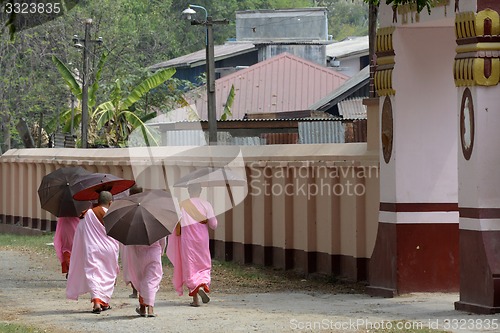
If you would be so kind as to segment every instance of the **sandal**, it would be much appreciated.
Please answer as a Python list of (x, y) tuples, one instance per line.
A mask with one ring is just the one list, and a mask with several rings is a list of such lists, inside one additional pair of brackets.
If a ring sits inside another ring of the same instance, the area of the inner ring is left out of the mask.
[(142, 317), (145, 317), (146, 315), (146, 313), (141, 312), (140, 307), (137, 307), (135, 310), (137, 314), (138, 314)]
[(102, 310), (101, 307), (96, 307), (98, 308), (93, 308), (92, 313), (99, 314), (100, 314)]
[(207, 294), (203, 288), (199, 288), (198, 293), (199, 294), (201, 298), (203, 303), (208, 303), (210, 300), (210, 298)]
[(191, 306), (194, 307), (199, 307), (200, 305), (193, 302), (192, 302), (188, 304)]
[(111, 306), (107, 305), (109, 306), (102, 306), (101, 309), (103, 311), (110, 310), (111, 308)]

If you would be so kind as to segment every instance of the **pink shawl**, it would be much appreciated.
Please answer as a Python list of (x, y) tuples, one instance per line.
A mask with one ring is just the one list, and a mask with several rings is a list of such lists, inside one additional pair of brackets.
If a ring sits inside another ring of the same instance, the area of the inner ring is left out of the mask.
[(126, 283), (131, 282), (147, 305), (154, 306), (156, 294), (159, 289), (160, 284), (163, 274), (162, 263), (161, 258), (164, 252), (167, 238), (163, 238), (158, 241), (150, 245), (124, 245), (122, 248), (122, 262), (124, 277)]
[(54, 246), (56, 254), (60, 262), (62, 263), (65, 261), (62, 253), (67, 252), (71, 253), (72, 249), (75, 231), (80, 220), (78, 217), (58, 217), (57, 222), (56, 229), (54, 237)]
[[(78, 225), (75, 234), (73, 245), (70, 269), (69, 271), (66, 290), (66, 295), (68, 299), (77, 300), (79, 296), (88, 292), (91, 294), (91, 299), (98, 298), (108, 304), (114, 290), (115, 281), (119, 271), (118, 262), (118, 254), (119, 248), (118, 241), (108, 236), (104, 226), (96, 216), (93, 210), (88, 210)], [(105, 212), (108, 209), (103, 208)]]
[(211, 272), (211, 258), (209, 248), (209, 235), (208, 228), (215, 229), (217, 226), (217, 221), (212, 207), (209, 202), (199, 198), (190, 198), (191, 201), (196, 207), (200, 213), (207, 217), (208, 223), (204, 224), (200, 223), (194, 219), (186, 212), (184, 208), (181, 208), (181, 235), (179, 236), (174, 232), (168, 236), (167, 255), (174, 268), (172, 283), (179, 296), (183, 295), (183, 285), (186, 285), (190, 293), (203, 284), (210, 285), (211, 280), (210, 276)]

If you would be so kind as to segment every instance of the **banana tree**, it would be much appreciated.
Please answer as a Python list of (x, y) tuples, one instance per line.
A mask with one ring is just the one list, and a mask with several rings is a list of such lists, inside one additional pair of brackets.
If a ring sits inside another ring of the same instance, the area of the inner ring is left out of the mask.
[(138, 85), (126, 96), (122, 88), (122, 84), (121, 80), (116, 80), (113, 90), (110, 96), (110, 100), (101, 104), (97, 107), (93, 116), (97, 119), (97, 127), (106, 131), (109, 145), (114, 146), (125, 146), (128, 135), (135, 129), (139, 127), (144, 137), (144, 140), (150, 144), (158, 145), (158, 139), (146, 124), (146, 121), (156, 117), (156, 112), (147, 113), (142, 115), (138, 112), (132, 110), (133, 106), (144, 96), (153, 89), (159, 86), (171, 78), (175, 73), (174, 67), (157, 72), (143, 81)]
[[(56, 122), (61, 122), (63, 125), (63, 132), (70, 132), (79, 126), (81, 121), (81, 111), (82, 91), (82, 87), (77, 78), (71, 71), (60, 59), (55, 56), (52, 56), (52, 61), (71, 92), (73, 96), (75, 96), (77, 104), (75, 105), (73, 109), (69, 109), (62, 112), (58, 119), (53, 119), (49, 124), (51, 127)], [(97, 132), (96, 123), (93, 119), (93, 109), (96, 104), (96, 97), (103, 68), (108, 56), (108, 53), (103, 53), (100, 58), (97, 67), (96, 75), (93, 83), (89, 88), (88, 96), (89, 116), (89, 141), (91, 142), (98, 137)]]
[(223, 113), (220, 118), (220, 120), (224, 120), (222, 121), (229, 119), (229, 117), (232, 117), (232, 114), (231, 109), (234, 102), (235, 92), (234, 85), (232, 85), (227, 99), (225, 104)]

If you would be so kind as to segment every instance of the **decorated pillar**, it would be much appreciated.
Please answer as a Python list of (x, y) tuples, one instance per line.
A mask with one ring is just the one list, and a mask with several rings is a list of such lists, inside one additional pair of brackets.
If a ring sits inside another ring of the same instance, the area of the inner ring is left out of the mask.
[(456, 15), (456, 27), (457, 45), (454, 66), (454, 74), (459, 100), (458, 110), (459, 128), (458, 171), (460, 226), (460, 300), (455, 303), (455, 309), (478, 313), (500, 313), (500, 174), (497, 169), (500, 164), (500, 87), (500, 3), (496, 1), (478, 1), (476, 7), (470, 7)]
[(380, 101), (380, 143), (380, 200), (378, 233), (374, 250), (370, 259), (368, 292), (373, 295), (388, 297), (411, 292), (459, 291), (459, 227), (457, 169), (457, 93), (451, 73), (455, 49), (454, 15), (447, 1), (440, 1), (439, 5), (432, 10), (436, 20), (411, 12), (411, 8), (402, 7), (399, 12), (393, 12), (391, 7), (380, 3), (381, 28), (378, 32), (376, 49), (377, 61), (375, 84)]

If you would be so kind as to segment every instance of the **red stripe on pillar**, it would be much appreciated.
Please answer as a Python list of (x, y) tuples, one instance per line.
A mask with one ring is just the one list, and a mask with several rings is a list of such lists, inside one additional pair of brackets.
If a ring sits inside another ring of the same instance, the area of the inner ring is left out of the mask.
[(392, 203), (380, 202), (380, 211), (395, 212), (440, 212), (459, 211), (458, 203)]
[(459, 210), (459, 216), (464, 218), (481, 219), (496, 219), (500, 218), (500, 208), (470, 208), (460, 207)]

